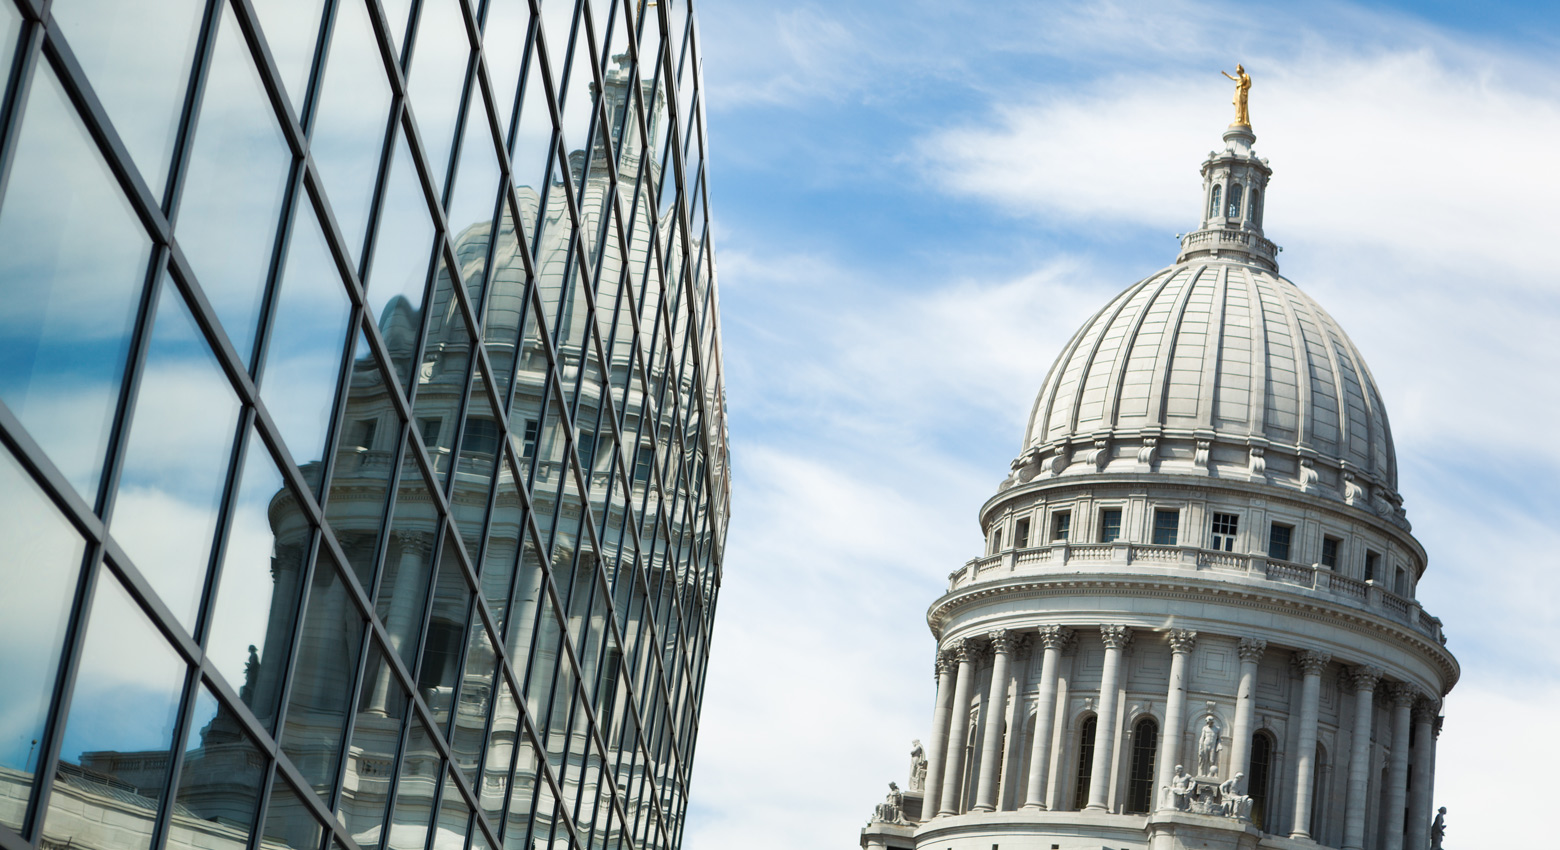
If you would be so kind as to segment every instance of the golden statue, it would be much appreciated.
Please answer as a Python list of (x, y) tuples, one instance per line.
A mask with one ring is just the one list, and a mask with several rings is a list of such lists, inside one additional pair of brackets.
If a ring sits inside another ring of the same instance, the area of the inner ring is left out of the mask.
[(1252, 85), (1251, 78), (1244, 70), (1243, 65), (1237, 64), (1236, 69), (1236, 75), (1233, 76), (1221, 70), (1221, 74), (1236, 83), (1236, 89), (1232, 102), (1236, 109), (1236, 117), (1230, 126), (1241, 126), (1250, 127), (1250, 121), (1248, 107), (1248, 99), (1249, 91)]

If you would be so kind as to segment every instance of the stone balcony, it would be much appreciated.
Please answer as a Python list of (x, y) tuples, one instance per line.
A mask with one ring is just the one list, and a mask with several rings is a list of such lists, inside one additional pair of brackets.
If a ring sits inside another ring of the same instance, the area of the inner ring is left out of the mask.
[(1416, 600), (1396, 594), (1376, 582), (1351, 579), (1319, 564), (1308, 565), (1272, 559), (1262, 555), (1242, 554), (1187, 546), (1142, 544), (1119, 541), (1108, 543), (1061, 543), (1008, 551), (972, 560), (949, 575), (948, 593), (990, 581), (1028, 575), (1085, 571), (1103, 567), (1152, 568), (1193, 571), (1204, 577), (1227, 577), (1263, 581), (1302, 588), (1351, 607), (1363, 609), (1421, 632), (1443, 646), (1446, 642), (1440, 619), (1427, 614)]

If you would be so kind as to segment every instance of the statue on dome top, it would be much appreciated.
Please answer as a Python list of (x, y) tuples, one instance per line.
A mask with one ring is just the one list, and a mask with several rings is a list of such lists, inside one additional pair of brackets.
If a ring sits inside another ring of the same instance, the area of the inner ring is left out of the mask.
[(1241, 64), (1237, 64), (1235, 76), (1221, 70), (1220, 73), (1236, 83), (1236, 88), (1232, 102), (1236, 110), (1236, 117), (1230, 126), (1251, 126), (1248, 107), (1248, 96), (1252, 83), (1251, 78)]

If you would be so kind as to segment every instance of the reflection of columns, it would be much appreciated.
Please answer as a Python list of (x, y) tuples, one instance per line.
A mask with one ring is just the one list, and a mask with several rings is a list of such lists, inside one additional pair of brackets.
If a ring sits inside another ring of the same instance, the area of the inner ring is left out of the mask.
[(1255, 716), (1255, 691), (1259, 661), (1266, 648), (1266, 641), (1252, 638), (1242, 638), (1237, 646), (1240, 661), (1236, 703), (1231, 744), (1229, 774), (1232, 779), (1238, 773), (1245, 774), (1237, 793), (1246, 794), (1249, 780), (1249, 752)]
[(1430, 792), (1432, 767), (1433, 727), (1439, 707), (1437, 701), (1427, 698), (1420, 698), (1413, 706), (1412, 791), (1409, 803), (1409, 819), (1405, 847), (1409, 850), (1429, 850), (1428, 830), (1431, 819), (1432, 796)]
[(1364, 841), (1371, 752), (1371, 729), (1374, 710), (1374, 691), (1384, 671), (1374, 667), (1362, 666), (1347, 669), (1347, 677), (1354, 690), (1355, 717), (1352, 732), (1352, 745), (1347, 782), (1347, 807), (1343, 845), (1344, 850), (1362, 850)]
[(930, 820), (936, 813), (942, 782), (950, 710), (954, 695), (954, 674), (956, 663), (951, 652), (938, 653), (936, 664), (936, 669), (938, 685), (929, 747), (927, 751), (928, 769), (923, 794), (922, 821)]
[(1163, 791), (1169, 785), (1179, 762), (1185, 722), (1186, 688), (1186, 663), (1195, 646), (1196, 631), (1183, 629), (1171, 629), (1168, 634), (1172, 655), (1164, 719), (1164, 728), (1161, 738), (1159, 761), (1154, 797), (1159, 803), (1151, 809), (1172, 808), (1171, 796)]
[(1056, 710), (1057, 680), (1061, 649), (1071, 636), (1071, 630), (1058, 626), (1041, 626), (1037, 636), (1043, 648), (1039, 690), (1036, 701), (1036, 715), (1024, 809), (1046, 809), (1045, 793), (1050, 759), (1050, 748), (1053, 732), (1053, 722)]
[(945, 750), (944, 779), (937, 814), (956, 814), (959, 803), (959, 790), (962, 779), (963, 756), (969, 729), (969, 716), (973, 671), (977, 649), (971, 640), (967, 639), (960, 642), (954, 649), (958, 664), (953, 700), (950, 709), (949, 732)]
[(1404, 683), (1396, 683), (1390, 688), (1389, 695), (1393, 704), (1391, 756), (1388, 779), (1383, 802), (1386, 830), (1382, 846), (1384, 850), (1403, 850), (1404, 832), (1404, 816), (1409, 756), (1411, 712), (1413, 704), (1421, 695), (1417, 688)]
[[(400, 550), (393, 586), (390, 590), (390, 610), (384, 614), (384, 623), (391, 651), (406, 657), (402, 646), (409, 640), (415, 640), (419, 621), (413, 619), (414, 615), (421, 616), (422, 610), (412, 610), (425, 595), (425, 589), (419, 590), (416, 582), (427, 580), (423, 567), (431, 550), (431, 539), (420, 533), (396, 535)], [(381, 714), (388, 713), (391, 676), (388, 665), (381, 665), (377, 671), (371, 669), (364, 675), (377, 675), (368, 710)], [(381, 586), (380, 597), (388, 592)]]
[(1292, 838), (1310, 838), (1310, 818), (1314, 788), (1321, 673), (1330, 660), (1330, 654), (1314, 651), (1302, 651), (1294, 654), (1294, 662), (1303, 675), (1301, 706), (1297, 751), (1295, 755), (1295, 785)]
[(1105, 649), (1095, 729), (1095, 735), (1087, 810), (1106, 811), (1112, 782), (1113, 748), (1118, 699), (1119, 673), (1122, 650), (1131, 638), (1131, 628), (1120, 625), (1101, 625), (1100, 630)]
[(1006, 712), (1006, 700), (1009, 683), (1008, 672), (1015, 643), (1014, 634), (1006, 629), (990, 632), (989, 638), (994, 657), (991, 682), (985, 708), (986, 719), (982, 744), (976, 798), (972, 811), (990, 812), (995, 809), (995, 797), (1004, 719)]

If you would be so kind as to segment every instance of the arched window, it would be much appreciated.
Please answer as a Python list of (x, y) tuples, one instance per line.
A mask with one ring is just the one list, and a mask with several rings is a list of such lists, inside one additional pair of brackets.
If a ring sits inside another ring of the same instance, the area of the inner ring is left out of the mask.
[(1323, 816), (1326, 810), (1325, 799), (1329, 787), (1330, 769), (1325, 748), (1319, 741), (1316, 746), (1313, 774), (1313, 791), (1311, 804), (1310, 829), (1311, 836), (1322, 836), (1324, 827)]
[(1251, 822), (1259, 829), (1264, 829), (1266, 808), (1268, 804), (1274, 742), (1272, 736), (1264, 731), (1258, 731), (1252, 736), (1249, 765), (1246, 771), (1246, 793), (1251, 799)]
[(1261, 209), (1259, 201), (1260, 190), (1254, 188), (1249, 192), (1248, 207), (1248, 219), (1256, 226), (1261, 227)]
[(1242, 187), (1239, 183), (1232, 184), (1228, 196), (1228, 203), (1227, 216), (1234, 218), (1238, 218), (1242, 210)]
[(1217, 216), (1221, 207), (1221, 197), (1222, 187), (1219, 185), (1215, 185), (1212, 190), (1208, 214), (1208, 218), (1212, 218)]
[(1126, 813), (1150, 813), (1153, 809), (1153, 793), (1155, 778), (1155, 757), (1159, 738), (1157, 722), (1151, 717), (1145, 717), (1134, 724), (1131, 763), (1127, 792)]
[(1097, 720), (1096, 716), (1089, 716), (1081, 725), (1079, 739), (1077, 777), (1075, 788), (1073, 810), (1083, 810), (1087, 805), (1088, 801), (1094, 749), (1094, 740), (1096, 736)]

